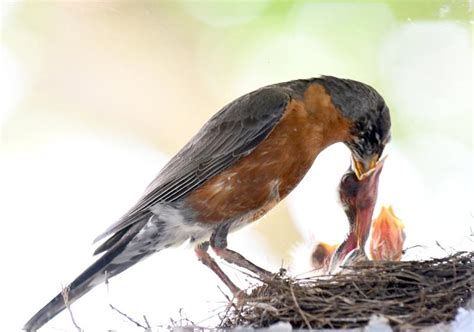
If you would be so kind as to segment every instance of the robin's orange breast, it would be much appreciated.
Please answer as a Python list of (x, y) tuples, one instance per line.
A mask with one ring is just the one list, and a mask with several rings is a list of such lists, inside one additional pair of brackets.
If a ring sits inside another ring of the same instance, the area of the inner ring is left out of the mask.
[(253, 213), (253, 220), (257, 219), (267, 212), (294, 189), (308, 171), (317, 155), (326, 147), (336, 142), (346, 140), (349, 135), (350, 124), (334, 106), (329, 96), (321, 85), (316, 83), (309, 86), (301, 100), (292, 99), (287, 108), (282, 118), (267, 138), (261, 143), (248, 155), (242, 158), (233, 165), (207, 181), (188, 196), (187, 201), (197, 214), (197, 221), (208, 223), (216, 223), (238, 217), (246, 214)]

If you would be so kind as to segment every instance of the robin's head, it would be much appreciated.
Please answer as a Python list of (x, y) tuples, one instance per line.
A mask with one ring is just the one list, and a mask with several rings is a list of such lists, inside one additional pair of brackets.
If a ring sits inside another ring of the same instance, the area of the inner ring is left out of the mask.
[(381, 156), (385, 146), (390, 139), (390, 132), (391, 124), (389, 110), (384, 100), (376, 90), (367, 85), (356, 81), (345, 79), (341, 79), (329, 76), (324, 76), (319, 79), (322, 84), (330, 95), (332, 101), (335, 106), (351, 123), (350, 139), (344, 143), (350, 148), (352, 155), (354, 171), (358, 178), (371, 169), (373, 169)]

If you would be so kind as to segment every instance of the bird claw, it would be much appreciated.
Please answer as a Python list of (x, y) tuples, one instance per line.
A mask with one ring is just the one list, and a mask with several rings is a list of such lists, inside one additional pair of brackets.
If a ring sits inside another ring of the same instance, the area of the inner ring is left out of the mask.
[(248, 297), (247, 293), (243, 290), (240, 290), (234, 294), (233, 300), (231, 304), (234, 304), (238, 306), (236, 307), (241, 307), (245, 304)]
[(263, 282), (267, 282), (275, 279), (276, 278), (280, 277), (280, 273), (277, 273), (275, 274), (269, 271), (261, 269), (263, 270), (258, 273), (256, 273)]
[(233, 297), (231, 298), (226, 295), (224, 296), (227, 298), (228, 302), (226, 306), (227, 311), (228, 310), (232, 307), (239, 308), (243, 307), (245, 305), (248, 298), (248, 294), (243, 290), (239, 289), (233, 291)]

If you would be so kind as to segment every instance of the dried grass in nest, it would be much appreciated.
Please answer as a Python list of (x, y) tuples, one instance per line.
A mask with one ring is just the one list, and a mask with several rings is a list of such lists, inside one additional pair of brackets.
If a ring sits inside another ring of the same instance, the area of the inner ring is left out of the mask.
[(445, 258), (422, 261), (388, 262), (363, 262), (356, 265), (344, 268), (343, 273), (328, 277), (315, 277), (299, 279), (277, 277), (253, 289), (242, 305), (231, 307), (224, 315), (220, 326), (227, 328), (239, 326), (266, 327), (277, 322), (288, 322), (295, 328), (310, 328), (314, 329), (333, 328), (353, 328), (365, 326), (372, 315), (383, 315), (388, 319), (392, 327), (399, 329), (419, 328), (453, 320), (458, 308), (466, 304), (473, 294), (474, 282), (474, 253), (461, 252)]

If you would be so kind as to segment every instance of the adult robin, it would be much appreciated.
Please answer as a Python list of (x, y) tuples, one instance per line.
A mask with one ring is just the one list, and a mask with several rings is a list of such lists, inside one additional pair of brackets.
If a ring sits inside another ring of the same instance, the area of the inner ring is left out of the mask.
[[(157, 251), (189, 241), (194, 245), (198, 258), (215, 272), (235, 295), (241, 291), (222, 271), (207, 251), (209, 244), (217, 255), (229, 262), (245, 268), (264, 277), (272, 275), (255, 265), (236, 252), (227, 249), (227, 234), (257, 220), (291, 192), (303, 177), (321, 151), (335, 142), (344, 142), (352, 152), (354, 171), (360, 176), (374, 167), (390, 137), (390, 121), (389, 110), (383, 99), (372, 87), (356, 81), (325, 76), (324, 77), (285, 82), (264, 87), (240, 97), (224, 107), (208, 121), (190, 141), (172, 158), (148, 187), (138, 202), (119, 220), (95, 240), (107, 239), (94, 253), (103, 255), (66, 288), (69, 305), (107, 278), (111, 278)], [(38, 329), (66, 307), (63, 291), (54, 298), (25, 324), (24, 329), (31, 331)]]

